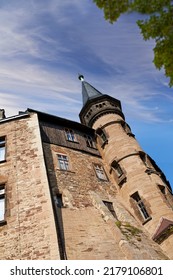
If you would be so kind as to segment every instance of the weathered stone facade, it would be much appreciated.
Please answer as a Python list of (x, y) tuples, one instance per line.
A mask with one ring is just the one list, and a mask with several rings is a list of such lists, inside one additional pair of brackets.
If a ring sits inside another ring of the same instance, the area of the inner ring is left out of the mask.
[(44, 162), (42, 147), (37, 116), (36, 114), (31, 115), (27, 115), (11, 119), (4, 119), (0, 124), (0, 136), (6, 136), (6, 158), (4, 162), (0, 162), (0, 184), (5, 184), (5, 196), (6, 200), (5, 211), (5, 218), (6, 224), (0, 226), (0, 259), (59, 259), (59, 251), (57, 243), (57, 238), (48, 184)]
[(5, 186), (5, 196), (0, 188), (0, 199), (5, 197), (5, 206), (4, 219), (0, 221), (0, 259), (120, 259), (173, 259), (172, 251), (173, 235), (173, 198), (170, 186), (164, 175), (151, 158), (140, 147), (129, 127), (122, 112), (120, 101), (98, 92), (88, 84), (83, 83), (84, 96), (85, 103), (80, 114), (82, 124), (29, 109), (26, 112), (10, 118), (5, 118), (4, 110), (0, 120), (0, 138), (6, 152), (4, 160), (0, 159), (0, 187)]

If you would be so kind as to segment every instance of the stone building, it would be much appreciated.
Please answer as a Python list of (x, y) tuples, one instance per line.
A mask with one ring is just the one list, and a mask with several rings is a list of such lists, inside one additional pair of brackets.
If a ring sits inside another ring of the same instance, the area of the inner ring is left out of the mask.
[(79, 115), (81, 123), (76, 122), (30, 109), (11, 117), (6, 118), (4, 110), (0, 109), (0, 259), (67, 259), (71, 260), (84, 259), (152, 259), (156, 260), (173, 259), (173, 197), (171, 187), (162, 172), (151, 157), (143, 151), (126, 121), (119, 100), (100, 92), (80, 77), (82, 84), (83, 107)]

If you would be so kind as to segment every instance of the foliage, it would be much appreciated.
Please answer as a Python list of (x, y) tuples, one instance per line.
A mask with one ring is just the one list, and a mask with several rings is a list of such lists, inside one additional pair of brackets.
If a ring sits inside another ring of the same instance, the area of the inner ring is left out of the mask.
[(139, 229), (135, 227), (128, 223), (124, 222), (122, 222), (118, 220), (118, 221), (115, 222), (116, 226), (120, 229), (122, 233), (126, 238), (127, 240), (131, 240), (134, 236), (135, 237), (137, 241), (141, 241), (141, 233), (142, 233), (141, 229)]
[(121, 221), (120, 222), (119, 220), (115, 222), (116, 226), (119, 228), (120, 228), (122, 224)]
[(93, 0), (99, 8), (100, 8), (104, 11), (105, 19), (110, 21), (108, 22), (113, 23), (118, 19), (121, 14), (128, 12), (137, 12), (146, 15), (146, 19), (138, 20), (137, 23), (141, 30), (144, 40), (155, 39), (154, 55), (154, 59), (153, 61), (157, 69), (164, 68), (166, 76), (170, 78), (169, 85), (173, 86), (173, 0), (110, 0)]

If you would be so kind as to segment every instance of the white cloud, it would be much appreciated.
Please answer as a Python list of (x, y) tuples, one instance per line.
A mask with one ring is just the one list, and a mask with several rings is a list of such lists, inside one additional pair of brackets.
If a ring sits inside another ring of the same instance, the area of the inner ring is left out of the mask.
[(81, 85), (77, 78), (77, 72), (84, 74), (87, 81), (103, 93), (111, 95), (120, 100), (127, 120), (130, 124), (139, 123), (139, 133), (144, 142), (148, 134), (143, 130), (145, 121), (154, 126), (162, 123), (162, 131), (166, 125), (168, 131), (172, 131), (172, 122), (173, 118), (172, 105), (173, 101), (172, 90), (167, 87), (167, 81), (164, 77), (163, 72), (156, 70), (152, 63), (153, 55), (153, 42), (144, 42), (135, 23), (135, 15), (122, 17), (115, 25), (111, 25), (104, 20), (102, 12), (91, 1), (85, 0), (26, 0), (10, 0), (1, 2), (0, 19), (0, 92), (1, 108), (6, 109), (6, 116), (15, 115), (20, 111), (25, 111), (28, 107), (69, 119), (78, 120), (78, 114), (82, 106)]
[[(121, 100), (128, 117), (157, 122), (163, 118), (158, 114), (162, 113), (162, 109), (152, 110), (157, 104), (150, 105), (149, 102), (161, 93), (159, 88), (158, 93), (152, 84), (163, 85), (164, 81), (163, 74), (154, 69), (152, 62), (152, 51), (153, 43), (143, 41), (134, 20), (130, 19), (129, 24), (124, 16), (118, 23), (112, 26), (99, 17), (95, 6), (87, 1), (75, 0), (72, 5), (71, 0), (61, 1), (54, 0), (48, 1), (39, 1), (31, 0), (26, 2), (17, 0), (19, 1), (11, 1), (10, 5), (2, 6), (0, 12), (0, 34), (1, 38), (0, 45), (0, 88), (3, 93), (1, 104), (10, 108), (10, 113), (20, 107), (31, 107), (38, 108), (55, 113), (57, 108), (57, 112), (63, 113), (64, 117), (67, 112), (79, 112), (81, 104), (81, 88), (77, 78), (77, 71), (87, 72), (86, 80), (92, 84), (102, 92), (107, 93)], [(79, 19), (83, 19), (79, 25)], [(103, 79), (103, 71), (105, 75)]]

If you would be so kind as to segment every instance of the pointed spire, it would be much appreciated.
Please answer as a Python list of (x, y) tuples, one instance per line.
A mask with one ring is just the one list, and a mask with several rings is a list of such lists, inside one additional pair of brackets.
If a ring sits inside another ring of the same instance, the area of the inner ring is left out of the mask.
[(78, 79), (82, 81), (82, 89), (83, 105), (84, 105), (88, 102), (86, 101), (93, 99), (102, 95), (102, 93), (100, 92), (91, 85), (85, 81), (84, 80), (84, 76), (80, 74), (79, 73)]

